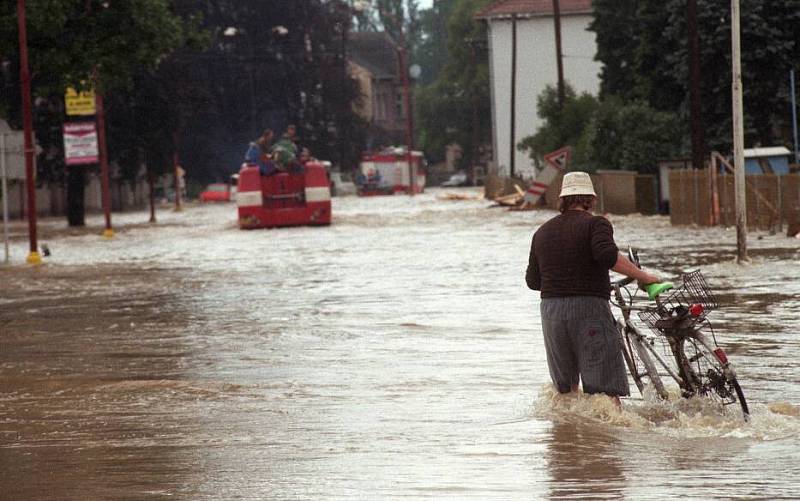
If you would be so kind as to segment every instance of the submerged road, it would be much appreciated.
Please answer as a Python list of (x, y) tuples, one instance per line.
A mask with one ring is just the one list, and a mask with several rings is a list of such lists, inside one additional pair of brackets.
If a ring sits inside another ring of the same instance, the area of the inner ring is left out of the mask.
[(666, 276), (701, 266), (722, 305), (712, 316), (718, 340), (736, 366), (754, 416), (746, 425), (732, 408), (722, 409), (700, 402), (662, 404), (631, 396), (618, 413), (604, 397), (557, 398), (550, 388), (539, 327), (538, 296), (523, 285), (531, 234), (552, 212), (506, 212), (482, 200), (444, 201), (435, 188), (418, 197), (334, 198), (334, 223), (331, 227), (239, 231), (233, 205), (196, 206), (179, 213), (160, 211), (158, 225), (146, 225), (147, 213), (114, 214), (115, 239), (100, 239), (101, 218), (89, 218), (90, 230), (70, 230), (60, 220), (43, 222), (39, 235), (53, 253), (38, 269), (25, 266), (26, 240), (20, 233), (12, 243), (14, 264), (0, 268), (0, 498), (12, 500), (81, 499), (499, 499), (795, 499), (800, 481), (800, 336), (799, 241), (779, 235), (751, 234), (752, 265), (735, 266), (735, 230), (673, 228), (666, 217), (612, 216), (618, 244), (639, 246), (644, 265)]

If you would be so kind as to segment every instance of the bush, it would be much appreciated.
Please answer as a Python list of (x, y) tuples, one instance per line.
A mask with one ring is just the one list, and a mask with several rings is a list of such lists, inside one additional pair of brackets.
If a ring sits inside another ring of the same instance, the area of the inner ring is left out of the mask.
[(546, 122), (534, 135), (524, 138), (517, 146), (522, 152), (527, 150), (537, 166), (541, 165), (542, 155), (567, 145), (573, 146), (572, 170), (583, 170), (592, 172), (598, 169), (611, 169), (634, 170), (644, 173), (655, 172), (659, 160), (672, 157), (681, 153), (685, 129), (677, 114), (655, 110), (643, 102), (637, 101), (626, 103), (619, 97), (610, 96), (601, 101), (588, 94), (577, 96), (572, 88), (567, 86), (563, 111), (559, 109), (556, 90), (549, 85), (538, 99), (538, 114)]

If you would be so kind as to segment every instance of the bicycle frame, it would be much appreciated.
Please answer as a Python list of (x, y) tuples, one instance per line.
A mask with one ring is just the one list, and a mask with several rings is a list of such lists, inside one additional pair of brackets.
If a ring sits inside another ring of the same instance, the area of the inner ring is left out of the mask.
[[(661, 399), (668, 399), (668, 395), (662, 384), (654, 374), (657, 370), (654, 362), (676, 382), (686, 397), (696, 393), (695, 387), (699, 384), (698, 380), (689, 382), (688, 378), (697, 378), (697, 374), (691, 366), (692, 360), (688, 359), (684, 352), (686, 339), (694, 339), (719, 358), (724, 377), (728, 380), (736, 379), (736, 375), (724, 352), (698, 328), (692, 327), (677, 330), (675, 334), (664, 335), (669, 344), (677, 371), (659, 352), (654, 345), (655, 336), (647, 335), (631, 321), (630, 315), (633, 310), (632, 299), (626, 302), (619, 285), (614, 285), (614, 294), (623, 317), (616, 320), (620, 335), (621, 346), (626, 363), (630, 369), (640, 392), (645, 389), (640, 376), (648, 375)], [(632, 346), (645, 368), (646, 374), (633, 375), (636, 363), (629, 347)], [(660, 302), (656, 299), (657, 307), (661, 308)]]
[[(725, 352), (716, 344), (716, 340), (703, 332), (703, 325), (709, 325), (706, 314), (719, 306), (700, 271), (692, 271), (682, 275), (682, 283), (677, 289), (670, 283), (652, 284), (647, 293), (657, 306), (641, 308), (633, 306), (633, 296), (626, 290), (629, 300), (625, 300), (622, 289), (633, 280), (627, 279), (612, 284), (612, 290), (623, 318), (614, 318), (618, 329), (620, 346), (629, 372), (641, 393), (645, 394), (645, 377), (661, 399), (669, 400), (669, 395), (661, 379), (661, 374), (666, 374), (676, 382), (685, 398), (699, 395), (712, 397), (724, 405), (738, 402), (747, 421), (749, 414), (749, 409), (743, 392)], [(654, 334), (646, 335), (631, 319), (631, 313), (638, 309), (640, 318)], [(670, 350), (663, 355), (654, 346), (657, 338), (668, 343)], [(630, 247), (627, 256), (638, 267), (638, 254)], [(643, 373), (637, 366), (637, 360), (641, 362)]]

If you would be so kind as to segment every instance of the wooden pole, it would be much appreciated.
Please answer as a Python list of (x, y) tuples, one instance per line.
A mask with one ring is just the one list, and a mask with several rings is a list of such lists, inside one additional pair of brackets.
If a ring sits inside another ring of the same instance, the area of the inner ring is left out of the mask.
[(798, 135), (797, 112), (796, 94), (795, 75), (795, 69), (790, 69), (790, 84), (791, 96), (792, 116), (793, 134), (794, 156), (795, 163), (800, 163), (800, 152), (798, 148)]
[(690, 112), (691, 145), (692, 163), (693, 168), (698, 170), (704, 168), (705, 152), (705, 141), (703, 125), (701, 118), (702, 112), (700, 89), (701, 69), (697, 12), (697, 0), (688, 0), (687, 9), (687, 27), (689, 42), (689, 78)]
[(559, 0), (553, 0), (554, 20), (557, 69), (557, 85), (559, 109), (563, 109), (565, 98), (565, 88), (563, 64), (563, 60), (561, 34), (560, 9)]
[(747, 253), (747, 228), (746, 205), (746, 180), (744, 166), (743, 98), (741, 67), (740, 12), (740, 0), (731, 0), (732, 35), (732, 58), (733, 70), (732, 74), (733, 132), (735, 176), (735, 187), (737, 238), (737, 263), (744, 263), (749, 261)]
[(517, 49), (517, 18), (516, 14), (512, 14), (512, 51), (511, 74), (511, 89), (510, 132), (510, 145), (509, 143), (510, 152), (509, 169), (510, 177), (514, 177), (515, 173), (515, 128), (516, 84), (516, 71)]
[(4, 243), (4, 263), (8, 265), (10, 261), (9, 244), (9, 218), (8, 199), (6, 163), (6, 141), (5, 143), (6, 134), (0, 131), (0, 183), (2, 183), (2, 199)]

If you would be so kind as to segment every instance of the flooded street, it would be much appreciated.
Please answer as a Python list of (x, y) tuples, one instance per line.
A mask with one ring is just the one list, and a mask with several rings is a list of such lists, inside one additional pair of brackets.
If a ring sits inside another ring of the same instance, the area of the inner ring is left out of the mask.
[(538, 294), (526, 289), (524, 277), (532, 231), (555, 213), (490, 210), (486, 200), (442, 201), (436, 188), (418, 197), (335, 198), (332, 227), (239, 231), (234, 205), (188, 207), (184, 212), (160, 211), (158, 225), (149, 226), (145, 212), (114, 215), (115, 239), (101, 239), (102, 217), (89, 217), (90, 230), (69, 231), (61, 220), (45, 221), (39, 235), (53, 253), (39, 269), (23, 265), (28, 243), (21, 232), (12, 243), (13, 265), (0, 268), (0, 491), (2, 499), (443, 499), (797, 499), (800, 482), (800, 280), (800, 241), (781, 235), (750, 233), (751, 265), (734, 265), (736, 230), (671, 227), (665, 217), (611, 216), (618, 245), (640, 247), (643, 264), (665, 276), (700, 267), (719, 296), (720, 308), (711, 315), (717, 337), (735, 365), (754, 418), (746, 424), (732, 407), (721, 410), (701, 402), (655, 403), (633, 394), (618, 413), (605, 397), (557, 397), (550, 388), (538, 316)]

